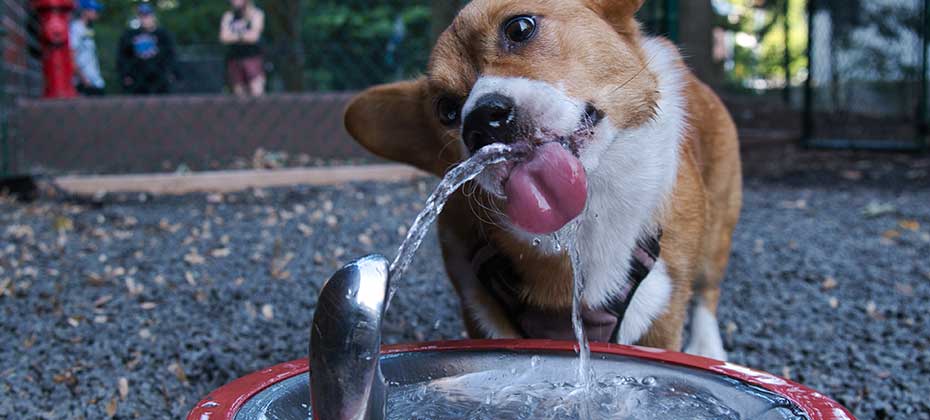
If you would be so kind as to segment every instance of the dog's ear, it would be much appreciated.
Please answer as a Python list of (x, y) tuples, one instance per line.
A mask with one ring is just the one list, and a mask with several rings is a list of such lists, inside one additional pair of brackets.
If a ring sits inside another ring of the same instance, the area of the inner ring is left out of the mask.
[(645, 0), (587, 0), (589, 7), (600, 15), (619, 31), (627, 29), (629, 24), (633, 22), (633, 18), (635, 14), (644, 4)]
[(350, 102), (345, 114), (345, 125), (349, 133), (362, 145), (374, 154), (391, 160), (410, 164), (425, 171), (441, 176), (453, 164), (461, 159), (461, 148), (454, 144), (446, 145), (447, 141), (457, 141), (451, 138), (443, 140), (436, 118), (429, 112), (431, 108), (425, 78), (420, 80), (401, 82), (373, 87), (361, 93)]

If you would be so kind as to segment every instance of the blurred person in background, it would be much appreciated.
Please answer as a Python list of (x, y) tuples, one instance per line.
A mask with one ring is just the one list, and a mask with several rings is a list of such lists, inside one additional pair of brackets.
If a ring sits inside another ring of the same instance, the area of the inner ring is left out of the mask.
[(75, 65), (74, 83), (77, 89), (81, 94), (89, 96), (98, 96), (104, 93), (105, 83), (101, 73), (93, 26), (103, 8), (102, 4), (96, 0), (79, 0), (78, 5), (78, 13), (75, 19), (69, 24), (69, 33), (70, 45)]
[(143, 3), (138, 6), (137, 13), (138, 23), (131, 25), (123, 34), (119, 43), (117, 65), (124, 91), (133, 94), (164, 94), (170, 92), (171, 86), (178, 76), (177, 72), (175, 46), (172, 35), (166, 30), (160, 27), (153, 6), (148, 3)]
[(221, 42), (228, 46), (227, 55), (227, 79), (234, 93), (240, 96), (260, 96), (264, 94), (266, 80), (262, 50), (260, 44), (262, 34), (264, 27), (264, 13), (254, 5), (253, 0), (230, 0), (231, 10), (227, 11), (222, 18), (219, 37)]

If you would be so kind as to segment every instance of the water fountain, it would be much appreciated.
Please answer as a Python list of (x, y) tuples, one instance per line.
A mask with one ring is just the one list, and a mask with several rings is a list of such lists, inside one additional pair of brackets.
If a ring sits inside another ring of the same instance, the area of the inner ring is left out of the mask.
[(574, 318), (578, 342), (527, 340), (465, 341), (381, 347), (381, 323), (393, 292), (390, 280), (402, 275), (448, 197), (489, 165), (521, 153), (501, 144), (485, 147), (470, 160), (449, 172), (416, 220), (393, 263), (376, 254), (351, 262), (333, 275), (321, 291), (310, 334), (310, 359), (282, 364), (244, 377), (211, 393), (190, 412), (188, 420), (222, 419), (235, 420), (307, 420), (311, 417), (318, 420), (451, 419), (515, 420), (520, 419), (675, 419), (844, 420), (853, 418), (847, 410), (822, 394), (772, 375), (727, 363), (671, 352), (637, 347), (587, 343), (579, 320), (584, 273), (575, 272)]

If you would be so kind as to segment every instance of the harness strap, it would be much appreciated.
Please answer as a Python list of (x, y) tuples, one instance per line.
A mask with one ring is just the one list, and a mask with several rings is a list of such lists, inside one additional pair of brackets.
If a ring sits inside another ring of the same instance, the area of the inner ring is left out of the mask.
[[(472, 267), (482, 284), (504, 309), (513, 325), (524, 338), (541, 338), (570, 340), (575, 337), (571, 322), (571, 310), (541, 308), (525, 303), (522, 282), (514, 267), (512, 261), (495, 246), (489, 242), (476, 247), (472, 255)], [(605, 307), (600, 309), (582, 308), (582, 319), (585, 330), (591, 340), (601, 342), (616, 342), (618, 337), (623, 318), (629, 307), (636, 292), (645, 279), (654, 268), (660, 256), (660, 240), (662, 234), (660, 230), (656, 235), (641, 238), (632, 252), (626, 288), (616, 295), (611, 297)]]

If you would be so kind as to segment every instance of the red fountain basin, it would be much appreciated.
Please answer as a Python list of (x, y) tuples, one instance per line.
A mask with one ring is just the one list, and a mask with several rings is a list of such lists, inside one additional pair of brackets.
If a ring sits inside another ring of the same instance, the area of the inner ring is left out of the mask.
[[(593, 367), (599, 370), (604, 366), (615, 366), (621, 371), (636, 375), (665, 375), (676, 380), (680, 378), (685, 387), (698, 384), (720, 400), (749, 407), (762, 395), (769, 395), (783, 405), (778, 411), (792, 414), (783, 416), (775, 414), (763, 418), (806, 418), (812, 420), (856, 420), (849, 411), (836, 402), (822, 394), (804, 386), (771, 374), (728, 363), (675, 352), (639, 347), (591, 343)], [(382, 368), (388, 381), (414, 383), (494, 368), (498, 366), (539, 355), (566, 364), (575, 360), (576, 342), (536, 340), (481, 340), (441, 342), (392, 346), (384, 346), (382, 353)], [(196, 405), (188, 416), (188, 420), (244, 420), (264, 418), (305, 419), (309, 404), (309, 365), (306, 359), (281, 364), (240, 378), (214, 391)]]

